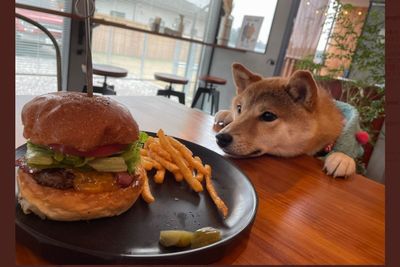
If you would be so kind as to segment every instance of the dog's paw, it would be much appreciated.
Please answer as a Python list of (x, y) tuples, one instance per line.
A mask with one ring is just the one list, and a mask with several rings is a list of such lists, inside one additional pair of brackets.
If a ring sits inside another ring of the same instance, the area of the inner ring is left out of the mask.
[(213, 125), (214, 130), (219, 131), (227, 125), (233, 121), (233, 119), (232, 112), (229, 110), (221, 110), (216, 113), (214, 120), (214, 127)]
[(356, 165), (354, 159), (347, 155), (341, 152), (334, 152), (331, 154), (325, 159), (324, 170), (326, 170), (327, 174), (336, 177), (347, 177), (355, 173), (356, 171)]

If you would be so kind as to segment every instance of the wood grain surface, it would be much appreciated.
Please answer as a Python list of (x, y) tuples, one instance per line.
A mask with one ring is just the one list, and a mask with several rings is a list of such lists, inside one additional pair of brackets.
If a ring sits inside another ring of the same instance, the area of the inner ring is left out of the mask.
[[(237, 242), (228, 255), (219, 260), (216, 264), (385, 264), (385, 245), (385, 187), (360, 175), (355, 175), (347, 179), (333, 179), (322, 172), (322, 161), (308, 156), (303, 156), (287, 159), (268, 156), (262, 156), (257, 158), (233, 160), (235, 164), (250, 178), (256, 189), (259, 199), (259, 204), (256, 219), (249, 235)], [(120, 96), (115, 98), (129, 107), (141, 130), (156, 131), (161, 128), (169, 135), (197, 143), (218, 153), (223, 154), (215, 142), (215, 134), (212, 130), (213, 118), (197, 110), (191, 109), (162, 97), (124, 97)], [(16, 241), (16, 264), (48, 264), (49, 262)], [(33, 97), (16, 96), (16, 147), (24, 143), (20, 114), (23, 105)]]

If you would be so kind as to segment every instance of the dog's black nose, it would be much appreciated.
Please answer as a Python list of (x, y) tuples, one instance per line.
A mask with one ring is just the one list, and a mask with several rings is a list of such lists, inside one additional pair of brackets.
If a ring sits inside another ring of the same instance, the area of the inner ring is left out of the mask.
[(225, 133), (221, 133), (216, 135), (217, 143), (220, 147), (225, 147), (227, 146), (232, 142), (233, 138), (230, 134)]

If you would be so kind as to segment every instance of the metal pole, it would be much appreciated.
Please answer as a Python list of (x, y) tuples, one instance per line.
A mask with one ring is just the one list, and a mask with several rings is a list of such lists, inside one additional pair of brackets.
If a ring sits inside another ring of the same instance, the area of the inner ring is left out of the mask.
[(86, 46), (85, 52), (86, 50), (86, 73), (87, 91), (87, 95), (90, 97), (94, 96), (93, 95), (93, 72), (92, 61), (90, 45), (90, 39), (91, 41), (90, 34), (90, 13), (88, 8), (89, 6), (89, 0), (84, 0), (83, 3), (83, 8), (85, 16), (85, 30), (86, 36), (85, 34), (86, 39), (85, 48)]

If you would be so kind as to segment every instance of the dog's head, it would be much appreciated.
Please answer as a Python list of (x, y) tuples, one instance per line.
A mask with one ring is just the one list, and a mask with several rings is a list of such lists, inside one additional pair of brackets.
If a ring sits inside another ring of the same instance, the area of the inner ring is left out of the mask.
[(315, 115), (319, 92), (315, 81), (309, 71), (297, 71), (289, 78), (264, 78), (250, 71), (240, 64), (236, 63), (232, 66), (233, 77), (237, 90), (237, 95), (233, 100), (232, 105), (233, 121), (217, 134), (217, 144), (228, 154), (235, 157), (248, 157), (261, 155), (265, 153), (280, 156), (293, 156), (309, 152), (309, 144), (311, 139), (315, 138), (317, 130), (317, 123)]

